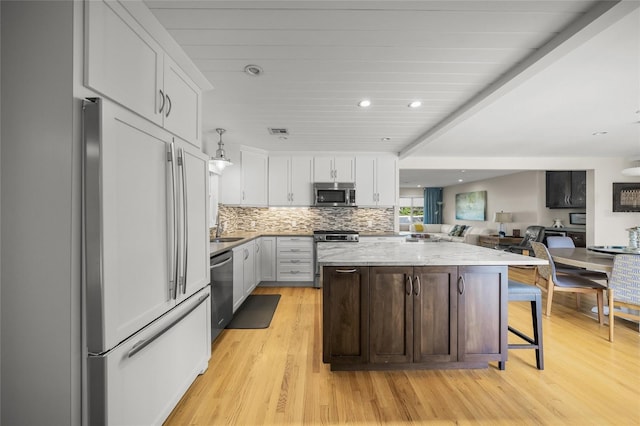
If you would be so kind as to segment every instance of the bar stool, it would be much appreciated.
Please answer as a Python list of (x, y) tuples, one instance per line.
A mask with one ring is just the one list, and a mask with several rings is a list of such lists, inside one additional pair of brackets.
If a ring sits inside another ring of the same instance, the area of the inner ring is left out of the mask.
[[(516, 335), (528, 343), (508, 344), (508, 349), (535, 349), (536, 353), (536, 365), (539, 370), (544, 370), (542, 330), (541, 290), (537, 287), (510, 280), (508, 282), (508, 301), (529, 301), (531, 304), (531, 309), (533, 329), (533, 338), (508, 325), (508, 331)], [(505, 369), (505, 361), (500, 361), (499, 366), (500, 371)]]

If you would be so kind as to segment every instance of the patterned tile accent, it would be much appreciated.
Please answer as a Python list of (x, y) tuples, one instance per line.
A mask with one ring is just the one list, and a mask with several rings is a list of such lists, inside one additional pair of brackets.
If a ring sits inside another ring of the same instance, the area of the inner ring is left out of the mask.
[(614, 261), (614, 265), (611, 277), (609, 283), (609, 287), (614, 289), (614, 299), (620, 301), (640, 306), (640, 255), (626, 254), (620, 254), (615, 256)]
[(291, 232), (299, 231), (310, 232), (317, 229), (354, 230), (361, 232), (394, 232), (394, 208), (337, 208), (325, 207), (321, 208), (309, 207), (273, 207), (265, 208), (220, 206), (220, 217), (221, 223), (225, 224), (224, 233), (244, 231)]

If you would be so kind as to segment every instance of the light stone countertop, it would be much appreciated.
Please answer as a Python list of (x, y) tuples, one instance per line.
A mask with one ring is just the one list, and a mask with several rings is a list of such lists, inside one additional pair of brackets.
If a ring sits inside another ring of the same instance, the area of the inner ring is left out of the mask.
[(542, 265), (547, 264), (546, 260), (536, 258), (459, 242), (381, 242), (340, 243), (323, 243), (317, 245), (317, 261), (322, 266), (442, 266), (465, 265)]

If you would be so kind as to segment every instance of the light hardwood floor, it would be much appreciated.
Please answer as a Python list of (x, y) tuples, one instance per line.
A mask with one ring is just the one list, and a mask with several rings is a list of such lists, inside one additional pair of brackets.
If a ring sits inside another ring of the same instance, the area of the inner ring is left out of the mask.
[[(511, 350), (505, 371), (499, 371), (495, 362), (486, 369), (468, 370), (373, 372), (331, 372), (321, 359), (321, 290), (309, 288), (257, 288), (256, 293), (278, 293), (282, 296), (270, 327), (262, 330), (225, 330), (214, 344), (208, 371), (196, 380), (168, 419), (165, 425), (370, 425), (449, 424), (640, 425), (640, 338), (637, 325), (623, 320), (616, 322), (616, 342), (608, 343), (608, 330), (587, 314), (576, 311), (573, 295), (558, 294), (554, 299), (553, 316), (543, 319), (545, 371), (536, 370), (534, 350)], [(509, 324), (530, 331), (529, 303), (513, 303), (509, 305)]]

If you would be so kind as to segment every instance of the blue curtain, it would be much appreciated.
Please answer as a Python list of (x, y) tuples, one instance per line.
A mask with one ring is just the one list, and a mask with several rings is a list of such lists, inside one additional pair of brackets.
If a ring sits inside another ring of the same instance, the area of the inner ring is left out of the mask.
[(424, 188), (424, 210), (423, 223), (428, 224), (442, 224), (442, 196), (443, 188)]

